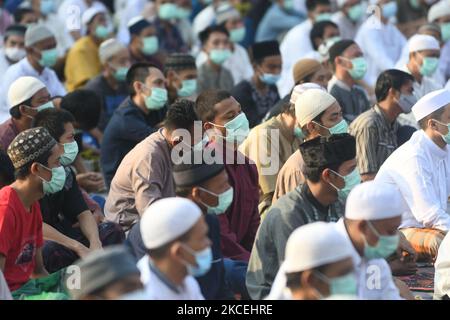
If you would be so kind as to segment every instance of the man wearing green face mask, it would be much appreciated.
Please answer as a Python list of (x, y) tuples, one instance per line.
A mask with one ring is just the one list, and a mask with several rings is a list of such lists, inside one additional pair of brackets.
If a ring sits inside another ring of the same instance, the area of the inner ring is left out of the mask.
[(364, 19), (365, 15), (366, 8), (364, 3), (360, 0), (337, 0), (339, 11), (333, 15), (332, 19), (339, 27), (340, 34), (343, 39), (354, 39)]
[(126, 154), (150, 134), (156, 131), (156, 127), (160, 126), (166, 112), (167, 92), (165, 85), (166, 80), (160, 69), (153, 65), (146, 63), (133, 64), (127, 74), (126, 80), (128, 88), (129, 96), (115, 111), (108, 124), (104, 132), (101, 151), (101, 162), (106, 184), (109, 185), (120, 163)]
[(402, 70), (411, 74), (415, 78), (413, 89), (414, 87), (414, 94), (418, 100), (430, 92), (437, 90), (442, 89), (442, 85), (434, 81), (433, 76), (438, 70), (440, 58), (440, 44), (433, 36), (427, 35), (415, 35), (409, 39), (409, 60), (406, 65), (402, 67)]
[(351, 190), (360, 180), (346, 178), (355, 176), (356, 160), (355, 162), (356, 150), (355, 138), (347, 134), (339, 134), (326, 137), (319, 137), (303, 143), (300, 148), (304, 162), (302, 170), (306, 180), (304, 184), (297, 186), (294, 190), (277, 200), (268, 211), (266, 217), (262, 222), (252, 250), (246, 281), (249, 292), (252, 299), (262, 299), (268, 294), (284, 256), (287, 239), (295, 229), (306, 224), (319, 221), (330, 222), (336, 222), (344, 215), (343, 204), (339, 199), (345, 201), (343, 196)]
[[(386, 260), (392, 256), (411, 261), (415, 266), (415, 251), (409, 247), (405, 253), (405, 249), (399, 249), (400, 237), (398, 229), (402, 220), (402, 214), (406, 207), (405, 203), (397, 187), (391, 184), (370, 181), (355, 187), (348, 198), (346, 206), (345, 217), (337, 223), (336, 228), (346, 239), (352, 248), (352, 257), (357, 276), (359, 298), (370, 300), (383, 300), (414, 299), (409, 290), (399, 291), (392, 276), (391, 270)], [(377, 286), (371, 285), (370, 278), (375, 276), (372, 270), (377, 270), (376, 277)]]
[(231, 90), (235, 84), (231, 73), (227, 68), (223, 66), (224, 62), (229, 59), (232, 54), (230, 46), (229, 35), (228, 31), (224, 27), (218, 26), (212, 26), (202, 31), (199, 35), (203, 50), (208, 56), (208, 60), (201, 65), (198, 70), (198, 92), (202, 92), (210, 89), (223, 90)]
[(190, 55), (186, 54), (173, 54), (166, 58), (164, 73), (167, 80), (168, 96), (169, 105), (179, 99), (188, 99), (194, 101), (197, 96), (197, 69), (194, 58)]
[(367, 63), (359, 46), (352, 40), (341, 40), (334, 44), (329, 50), (329, 60), (334, 74), (328, 85), (328, 90), (337, 100), (343, 109), (343, 114), (345, 119), (351, 122), (358, 116), (370, 108), (370, 104), (366, 92), (363, 87), (359, 85), (359, 81), (363, 78), (367, 70)]
[(25, 36), (26, 57), (10, 67), (2, 77), (0, 85), (0, 122), (7, 120), (9, 116), (9, 111), (10, 105), (7, 98), (9, 89), (13, 82), (22, 77), (33, 77), (38, 79), (44, 84), (51, 96), (65, 96), (66, 90), (51, 67), (56, 63), (58, 56), (56, 49), (56, 40), (50, 29), (40, 25), (36, 25), (27, 29)]
[(103, 42), (99, 49), (99, 57), (102, 64), (102, 73), (89, 81), (83, 88), (94, 91), (102, 100), (102, 111), (98, 127), (102, 133), (103, 132), (113, 113), (121, 103), (125, 100), (127, 96), (126, 75), (131, 65), (129, 53), (127, 48), (115, 39), (110, 39)]
[(41, 111), (47, 108), (53, 108), (53, 105), (50, 99), (50, 95), (44, 83), (42, 83), (39, 79), (32, 77), (21, 77), (14, 82), (10, 87), (8, 93), (8, 98), (10, 105), (9, 113), (11, 117), (0, 125), (0, 146), (3, 150), (7, 150), (8, 147), (13, 140), (19, 133), (32, 127), (33, 118)]
[(163, 65), (162, 63), (164, 59), (163, 55), (159, 51), (159, 42), (155, 25), (142, 16), (138, 16), (130, 20), (128, 24), (128, 29), (131, 37), (129, 47), (130, 57), (132, 63), (145, 62), (154, 64), (162, 69)]
[(66, 88), (70, 92), (85, 85), (91, 79), (98, 75), (102, 69), (102, 65), (99, 56), (99, 47), (101, 43), (109, 37), (111, 33), (106, 10), (100, 7), (92, 7), (84, 12), (82, 18), (82, 23), (87, 27), (87, 34), (75, 42), (73, 46), (69, 51), (64, 72), (66, 79)]
[(352, 245), (336, 230), (335, 223), (315, 222), (296, 229), (289, 238), (286, 245), (285, 260), (281, 266), (276, 279), (267, 300), (318, 300), (330, 298), (343, 299), (357, 299), (357, 280), (352, 259)]

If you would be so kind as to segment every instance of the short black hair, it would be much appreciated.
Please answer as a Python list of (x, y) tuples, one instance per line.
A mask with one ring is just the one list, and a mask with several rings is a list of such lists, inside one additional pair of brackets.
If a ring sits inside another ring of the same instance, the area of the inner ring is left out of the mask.
[(318, 46), (316, 44), (314, 40), (318, 38), (319, 38), (323, 39), (326, 27), (333, 27), (339, 30), (339, 27), (334, 22), (330, 21), (321, 21), (314, 24), (310, 32), (310, 40), (315, 50), (318, 50)]
[(164, 126), (169, 130), (184, 129), (189, 130), (194, 124), (194, 122), (199, 119), (194, 111), (195, 103), (189, 100), (183, 99), (179, 99), (169, 106), (166, 115), (164, 122)]
[(441, 108), (440, 108), (429, 115), (418, 121), (418, 123), (421, 129), (425, 130), (428, 126), (427, 124), (429, 119), (434, 119), (440, 121), (437, 119), (440, 119), (445, 110), (445, 108), (443, 107)]
[(76, 122), (82, 130), (88, 131), (96, 127), (99, 122), (102, 105), (102, 101), (95, 91), (84, 89), (80, 89), (72, 92), (68, 94), (64, 97), (61, 102), (61, 108), (70, 112), (74, 117)]
[(26, 14), (34, 13), (34, 11), (30, 8), (19, 8), (15, 10), (14, 15), (14, 20), (16, 23), (20, 23), (20, 22)]
[(14, 174), (14, 167), (12, 162), (7, 153), (0, 149), (0, 189), (1, 187), (2, 189), (3, 185), (8, 185), (14, 182), (15, 179)]
[(229, 37), (229, 33), (225, 27), (221, 25), (214, 25), (208, 27), (204, 30), (199, 33), (199, 38), (202, 45), (205, 45), (209, 38), (212, 33), (217, 32), (225, 34), (228, 38)]
[(58, 141), (65, 131), (64, 125), (68, 123), (74, 123), (75, 119), (71, 113), (62, 109), (60, 110), (52, 108), (51, 109), (47, 109), (40, 112), (35, 116), (33, 124), (34, 127), (44, 127), (55, 140)]
[(382, 72), (379, 76), (376, 83), (375, 90), (375, 94), (378, 102), (384, 101), (387, 98), (389, 89), (393, 88), (398, 91), (399, 91), (404, 84), (408, 81), (414, 82), (413, 76), (403, 71), (394, 69), (390, 69)]
[[(16, 35), (19, 35), (23, 37), (25, 36), (26, 28), (27, 30), (26, 26), (18, 24), (14, 24), (12, 25), (11, 25), (5, 30), (4, 35), (5, 33), (4, 39), (4, 41), (5, 43), (12, 34)], [(9, 34), (10, 32), (11, 34)]]
[(33, 163), (39, 163), (45, 166), (48, 166), (48, 159), (50, 158), (52, 149), (50, 149), (44, 152), (44, 153), (34, 160), (15, 170), (15, 178), (19, 180), (23, 180), (27, 178), (30, 175), (31, 171), (31, 167)]
[(160, 68), (154, 64), (145, 62), (138, 62), (140, 63), (133, 64), (128, 71), (126, 77), (126, 81), (128, 88), (129, 93), (131, 97), (134, 97), (137, 93), (134, 88), (133, 84), (137, 81), (144, 83), (146, 79), (150, 74), (150, 68), (155, 68), (159, 70), (160, 70)]
[(306, 7), (308, 12), (315, 10), (318, 5), (331, 5), (329, 0), (306, 0)]
[(206, 90), (199, 95), (195, 103), (195, 112), (198, 118), (203, 122), (207, 122), (213, 120), (215, 116), (215, 111), (214, 106), (222, 101), (231, 97), (231, 95), (228, 91), (220, 90)]

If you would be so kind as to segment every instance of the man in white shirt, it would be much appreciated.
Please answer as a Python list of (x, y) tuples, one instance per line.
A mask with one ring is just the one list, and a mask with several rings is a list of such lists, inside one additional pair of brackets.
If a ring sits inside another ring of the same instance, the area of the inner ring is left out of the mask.
[(334, 22), (338, 25), (339, 29), (342, 39), (349, 39), (353, 40), (363, 21), (365, 14), (366, 9), (361, 0), (336, 0), (339, 9), (340, 10), (333, 15), (332, 20)]
[(392, 69), (400, 58), (403, 48), (406, 43), (406, 39), (403, 35), (391, 21), (395, 17), (397, 10), (396, 2), (388, 0), (371, 1), (378, 5), (373, 7), (374, 14), (367, 19), (362, 25), (357, 34), (355, 40), (361, 48), (368, 61), (368, 70), (364, 80), (370, 86), (374, 86), (378, 76), (382, 72), (388, 69)]
[(26, 26), (16, 24), (8, 27), (5, 31), (3, 41), (4, 45), (0, 50), (0, 80), (10, 66), (16, 63), (25, 57), (26, 54), (24, 46), (24, 38), (26, 30)]
[(283, 67), (281, 78), (277, 85), (279, 90), (280, 96), (284, 96), (290, 92), (294, 85), (294, 81), (292, 75), (292, 69), (296, 62), (310, 53), (314, 51), (314, 49), (310, 39), (310, 33), (314, 23), (326, 20), (331, 20), (331, 6), (329, 0), (307, 0), (306, 5), (308, 12), (308, 19), (290, 30), (286, 35), (280, 46), (280, 50), (282, 55)]
[(438, 255), (435, 264), (434, 290), (434, 299), (438, 300), (450, 298), (450, 276), (449, 278), (450, 270), (450, 234), (447, 234), (442, 242), (438, 251)]
[(447, 145), (450, 141), (450, 133), (448, 124), (450, 124), (450, 91), (443, 89), (428, 94), (418, 101), (412, 110), (422, 129), (414, 133), (410, 140), (395, 151), (380, 168), (375, 180), (396, 184), (407, 204), (407, 208), (403, 214), (403, 219), (400, 229), (406, 237), (418, 254), (419, 259), (434, 261), (440, 244), (450, 228), (450, 216), (447, 212), (447, 204), (450, 193), (450, 153)]
[(65, 88), (59, 80), (55, 72), (51, 69), (56, 63), (58, 56), (56, 40), (53, 33), (46, 27), (41, 25), (35, 25), (28, 28), (25, 35), (25, 46), (27, 53), (26, 57), (17, 63), (11, 66), (4, 75), (0, 87), (0, 123), (8, 119), (10, 115), (8, 111), (9, 106), (6, 99), (10, 85), (17, 79), (24, 76), (32, 76), (42, 81), (47, 88), (51, 96), (64, 96), (66, 92)]
[(205, 274), (209, 271), (212, 261), (211, 242), (207, 236), (208, 227), (200, 209), (195, 203), (187, 199), (174, 197), (161, 199), (149, 206), (142, 217), (140, 227), (143, 243), (149, 252), (137, 264), (141, 274), (141, 280), (144, 285), (146, 292), (151, 300), (204, 300), (197, 282), (194, 278)]

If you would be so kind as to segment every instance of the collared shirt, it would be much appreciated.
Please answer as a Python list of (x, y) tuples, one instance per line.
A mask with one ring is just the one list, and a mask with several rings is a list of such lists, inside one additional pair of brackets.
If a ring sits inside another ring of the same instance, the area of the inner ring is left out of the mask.
[(380, 73), (388, 69), (392, 69), (401, 56), (402, 50), (406, 43), (406, 39), (403, 34), (399, 31), (395, 25), (389, 22), (386, 24), (381, 23), (377, 17), (373, 16), (368, 19), (363, 23), (356, 36), (355, 40), (362, 50), (368, 63), (368, 69), (364, 79), (370, 86), (375, 86), (376, 81)]
[(340, 105), (342, 109), (343, 115), (345, 119), (351, 122), (358, 116), (370, 108), (370, 104), (365, 91), (363, 88), (357, 85), (350, 87), (345, 83), (334, 76), (331, 80), (328, 85), (328, 90), (330, 94), (334, 96)]
[(450, 153), (447, 145), (443, 150), (433, 142), (422, 129), (414, 133), (410, 140), (397, 149), (385, 162), (379, 170), (376, 180), (384, 182), (393, 183), (397, 185), (409, 209), (403, 213), (401, 228), (434, 228), (447, 232), (450, 228), (450, 216), (447, 212), (447, 201), (450, 194)]
[(63, 96), (67, 93), (64, 87), (53, 70), (49, 68), (44, 68), (42, 72), (40, 73), (33, 68), (26, 57), (8, 68), (1, 81), (0, 94), (0, 122), (6, 120), (10, 117), (9, 112), (9, 101), (7, 101), (8, 91), (11, 84), (20, 77), (27, 76), (31, 76), (39, 79), (44, 83), (51, 96)]
[(9, 119), (1, 124), (0, 125), (0, 148), (4, 150), (6, 152), (10, 144), (19, 133), (20, 133), (18, 129), (14, 123), (13, 119), (10, 117)]
[(280, 115), (277, 116), (252, 129), (246, 140), (240, 145), (239, 150), (255, 163), (258, 169), (259, 185), (262, 195), (260, 205), (260, 214), (271, 205), (277, 177), (280, 168), (298, 148), (299, 144), (298, 139), (294, 139), (293, 132), (291, 132), (284, 126)]
[(343, 206), (338, 202), (331, 204), (328, 208), (321, 205), (313, 196), (306, 183), (298, 187), (278, 200), (269, 210), (258, 231), (257, 235), (250, 259), (247, 273), (246, 282), (247, 288), (251, 298), (257, 300), (262, 299), (268, 295), (279, 268), (284, 258), (286, 243), (292, 232), (299, 227), (309, 223), (320, 221), (335, 222), (339, 220), (343, 215)]
[(304, 163), (300, 150), (297, 150), (290, 156), (283, 166), (278, 174), (274, 193), (272, 203), (274, 203), (280, 198), (284, 195), (292, 191), (301, 184), (305, 182), (305, 179), (302, 170)]
[(198, 92), (201, 92), (212, 89), (221, 90), (231, 91), (234, 85), (234, 81), (232, 75), (228, 69), (223, 66), (220, 68), (218, 72), (209, 65), (206, 61), (198, 70), (198, 80), (197, 78), (198, 86)]
[(69, 51), (67, 57), (66, 63), (64, 71), (66, 79), (66, 86), (68, 91), (70, 92), (83, 86), (91, 79), (98, 75), (101, 71), (102, 67), (99, 56), (99, 45), (95, 42), (91, 36), (86, 36), (79, 39)]
[(173, 180), (172, 171), (171, 151), (167, 142), (160, 129), (138, 144), (129, 152), (121, 162), (111, 183), (110, 189), (105, 206), (105, 213), (108, 220), (120, 224), (126, 231), (139, 220), (147, 207), (160, 198), (175, 197), (175, 185)]
[(294, 85), (294, 81), (292, 71), (296, 62), (312, 51), (314, 51), (310, 38), (310, 32), (313, 26), (312, 20), (308, 19), (300, 24), (292, 28), (286, 35), (281, 43), (280, 47), (283, 63), (281, 77), (280, 81), (277, 83), (280, 96), (284, 96), (290, 92)]
[(109, 186), (116, 171), (125, 155), (139, 143), (152, 133), (156, 131), (156, 126), (164, 119), (166, 108), (155, 111), (151, 111), (147, 116), (139, 107), (135, 105), (131, 98), (128, 98), (116, 109), (105, 130), (101, 150), (101, 162), (106, 184)]
[(181, 286), (176, 285), (171, 281), (155, 266), (151, 262), (150, 258), (147, 254), (136, 264), (141, 273), (141, 281), (143, 284), (147, 295), (150, 300), (205, 300), (201, 293), (199, 285), (193, 277), (189, 275), (185, 277)]
[(347, 15), (345, 15), (342, 11), (338, 11), (333, 15), (332, 20), (333, 22), (337, 24), (339, 28), (340, 36), (343, 39), (352, 39), (352, 41), (355, 37), (357, 32), (361, 26), (364, 19), (361, 19), (359, 22), (355, 23), (349, 19)]
[(377, 173), (383, 163), (398, 147), (397, 134), (399, 125), (396, 120), (392, 123), (389, 122), (378, 105), (374, 105), (374, 107), (360, 115), (349, 127), (349, 133), (354, 136), (356, 140), (357, 162), (360, 174), (372, 174)]

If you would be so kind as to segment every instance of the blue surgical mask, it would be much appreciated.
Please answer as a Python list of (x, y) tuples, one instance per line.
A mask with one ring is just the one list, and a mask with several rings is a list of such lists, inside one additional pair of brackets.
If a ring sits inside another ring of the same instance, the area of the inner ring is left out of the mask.
[(281, 76), (280, 74), (276, 74), (264, 73), (260, 76), (260, 80), (264, 83), (268, 85), (274, 85), (280, 80)]
[(159, 110), (163, 108), (166, 103), (168, 99), (168, 94), (166, 89), (159, 88), (155, 87), (154, 87), (152, 88), (151, 89), (151, 95), (146, 97), (145, 100), (146, 107), (150, 110)]
[(398, 6), (396, 1), (390, 1), (382, 6), (382, 13), (385, 18), (388, 19), (393, 17), (396, 16), (398, 10)]
[(306, 139), (305, 138), (305, 135), (300, 127), (296, 126), (295, 125), (294, 132), (294, 136), (299, 139), (302, 140)]
[(450, 123), (448, 124), (444, 124), (436, 120), (433, 120), (436, 122), (444, 126), (447, 126), (448, 130), (448, 133), (446, 135), (440, 134), (445, 142), (450, 145)]
[(54, 49), (45, 50), (41, 51), (41, 58), (39, 62), (39, 63), (42, 67), (46, 67), (50, 68), (54, 66), (56, 64), (58, 57), (58, 51), (55, 47)]
[(114, 76), (115, 79), (120, 82), (124, 82), (126, 80), (126, 76), (129, 70), (129, 68), (127, 67), (120, 67), (116, 68), (112, 67), (115, 69)]
[(348, 124), (345, 119), (342, 119), (341, 121), (334, 126), (330, 128), (328, 128), (314, 121), (312, 122), (319, 126), (329, 131), (331, 135), (336, 134), (348, 133)]
[(348, 15), (351, 21), (355, 22), (355, 23), (360, 21), (362, 18), (364, 14), (364, 8), (362, 3), (359, 3), (349, 8), (348, 13)]
[(154, 54), (158, 51), (159, 47), (159, 42), (157, 37), (155, 36), (149, 36), (151, 37), (146, 37), (142, 39), (142, 41), (143, 45), (141, 50), (144, 55), (149, 56)]
[(177, 5), (173, 3), (166, 3), (161, 5), (160, 5), (158, 13), (159, 18), (162, 20), (168, 20), (177, 19), (179, 15), (179, 10)]
[(60, 158), (60, 162), (63, 166), (67, 166), (73, 163), (74, 162), (79, 150), (78, 145), (76, 141), (72, 141), (74, 142), (66, 143), (64, 145), (64, 153)]
[(378, 237), (378, 243), (374, 246), (370, 246), (365, 239), (364, 256), (368, 259), (386, 259), (396, 251), (398, 247), (400, 238), (398, 233), (392, 236), (386, 236), (380, 235), (378, 231), (375, 228), (369, 220), (367, 223), (374, 234)]
[(212, 262), (212, 251), (210, 247), (208, 247), (201, 251), (197, 252), (192, 249), (188, 246), (182, 243), (183, 248), (196, 258), (195, 259), (197, 266), (193, 266), (186, 262), (185, 264), (187, 268), (189, 274), (194, 277), (199, 277), (204, 275), (210, 270)]
[(238, 43), (242, 41), (245, 37), (246, 33), (246, 31), (245, 27), (239, 27), (241, 28), (232, 29), (230, 32), (230, 40), (234, 43)]
[(201, 187), (199, 187), (199, 189), (214, 196), (218, 199), (218, 204), (215, 206), (210, 206), (205, 203), (202, 200), (201, 202), (207, 209), (207, 213), (209, 214), (213, 214), (218, 215), (222, 214), (228, 209), (231, 204), (233, 200), (233, 191), (234, 189), (232, 187), (220, 194), (216, 194), (208, 190)]
[(351, 272), (343, 276), (332, 278), (330, 278), (318, 271), (313, 271), (318, 277), (329, 285), (330, 296), (346, 295), (353, 296), (357, 296), (357, 282), (355, 273)]
[(346, 176), (343, 176), (336, 172), (332, 170), (330, 170), (343, 179), (345, 184), (344, 188), (340, 189), (335, 186), (334, 184), (330, 183), (330, 185), (334, 187), (337, 190), (338, 194), (338, 199), (343, 202), (345, 202), (348, 196), (352, 189), (361, 183), (361, 177), (357, 169), (355, 168), (351, 173)]
[(433, 57), (423, 57), (423, 61), (419, 71), (420, 71), (421, 75), (428, 77), (433, 75), (436, 71), (439, 65), (439, 58)]
[(225, 127), (226, 129), (226, 137), (221, 136), (219, 137), (225, 138), (225, 142), (241, 144), (245, 140), (248, 135), (250, 130), (249, 127), (249, 123), (245, 113), (242, 112), (232, 120), (227, 123), (223, 126), (217, 125), (211, 122), (214, 126)]
[(413, 106), (417, 103), (417, 99), (415, 95), (413, 94), (408, 95), (402, 94), (401, 93), (399, 100), (398, 99), (398, 104), (404, 113), (407, 114), (411, 112)]
[(106, 39), (110, 33), (109, 28), (103, 25), (98, 25), (95, 30), (95, 36), (100, 39)]
[(444, 42), (448, 42), (446, 41), (450, 40), (450, 22), (445, 23), (441, 24), (441, 29), (442, 39)]
[(354, 80), (358, 80), (362, 79), (365, 75), (367, 71), (368, 67), (367, 61), (364, 57), (360, 57), (352, 59), (343, 58), (352, 62), (352, 68), (347, 70), (350, 75)]
[(44, 110), (54, 108), (54, 105), (52, 101), (50, 101), (36, 108), (37, 111), (40, 112)]
[(315, 23), (321, 22), (324, 21), (331, 21), (332, 17), (332, 14), (330, 13), (322, 13), (318, 15), (315, 18)]
[(195, 94), (197, 90), (197, 79), (191, 79), (187, 80), (183, 80), (182, 82), (182, 86), (181, 88), (177, 90), (177, 95), (180, 97), (189, 97)]
[(41, 0), (40, 6), (40, 10), (42, 14), (46, 16), (47, 15), (55, 11), (55, 5), (54, 0)]
[(227, 60), (231, 57), (232, 53), (229, 49), (212, 49), (209, 55), (212, 62), (217, 65), (221, 65)]
[(66, 178), (66, 174), (65, 170), (63, 166), (56, 167), (51, 169), (41, 164), (42, 168), (43, 167), (52, 173), (52, 176), (50, 181), (48, 181), (39, 176), (39, 177), (42, 181), (44, 194), (48, 195), (56, 193), (62, 190), (65, 184)]

